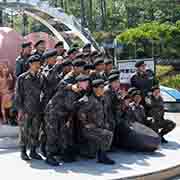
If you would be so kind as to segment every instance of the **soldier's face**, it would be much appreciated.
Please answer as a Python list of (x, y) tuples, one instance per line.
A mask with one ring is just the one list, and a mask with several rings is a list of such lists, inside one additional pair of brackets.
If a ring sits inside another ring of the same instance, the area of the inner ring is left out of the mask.
[(112, 64), (109, 64), (105, 66), (106, 71), (109, 72), (112, 70), (113, 66)]
[(100, 72), (105, 70), (105, 64), (100, 64), (95, 67), (97, 71), (101, 71)]
[(118, 91), (120, 88), (120, 81), (118, 80), (114, 81), (111, 83), (111, 86), (114, 91)]
[(51, 65), (55, 65), (57, 61), (56, 58), (58, 57), (55, 56), (53, 57), (48, 58), (48, 64)]
[(83, 67), (79, 66), (81, 67), (74, 67), (74, 69), (77, 75), (78, 74), (79, 74), (83, 72)]
[(28, 47), (27, 47), (23, 49), (23, 53), (26, 55), (30, 55), (32, 51), (32, 47), (30, 46)]
[(78, 88), (79, 86), (80, 90), (87, 90), (89, 86), (89, 81), (83, 81), (78, 83)]
[(124, 102), (124, 104), (127, 108), (129, 106), (132, 101), (130, 98), (129, 99), (125, 99)]
[(146, 64), (143, 64), (138, 68), (140, 72), (146, 72)]
[(140, 103), (142, 99), (143, 98), (139, 95), (135, 95), (133, 99), (136, 104), (140, 104)]
[(160, 97), (160, 89), (157, 89), (153, 91), (153, 96), (156, 97)]
[(38, 52), (44, 53), (44, 52), (46, 49), (46, 44), (44, 43), (40, 43), (36, 48)]
[(41, 65), (40, 62), (34, 62), (30, 64), (30, 69), (34, 72), (38, 72), (39, 70)]
[(94, 88), (95, 94), (99, 97), (104, 96), (104, 85), (101, 85), (96, 88)]
[(67, 66), (63, 68), (63, 72), (66, 74), (70, 72), (72, 70), (72, 66)]
[(65, 52), (63, 47), (58, 47), (56, 48), (59, 55), (61, 55)]

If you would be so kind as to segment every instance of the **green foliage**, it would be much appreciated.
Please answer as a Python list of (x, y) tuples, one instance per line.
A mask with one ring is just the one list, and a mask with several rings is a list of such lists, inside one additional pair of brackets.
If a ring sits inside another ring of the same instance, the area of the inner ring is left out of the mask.
[(157, 65), (156, 68), (156, 74), (157, 78), (160, 78), (167, 75), (168, 73), (173, 71), (173, 67), (171, 66), (161, 65)]
[(164, 23), (154, 22), (142, 24), (135, 28), (131, 28), (124, 32), (118, 35), (117, 38), (118, 42), (127, 45), (129, 49), (129, 45), (136, 45), (136, 49), (140, 48), (144, 50), (145, 57), (151, 57), (154, 55), (159, 56), (163, 58), (176, 58), (180, 57), (180, 22), (177, 21), (175, 25), (171, 23)]
[(180, 90), (180, 75), (175, 75), (177, 76), (171, 76), (167, 77), (164, 79), (160, 81), (161, 85), (167, 86), (173, 88)]

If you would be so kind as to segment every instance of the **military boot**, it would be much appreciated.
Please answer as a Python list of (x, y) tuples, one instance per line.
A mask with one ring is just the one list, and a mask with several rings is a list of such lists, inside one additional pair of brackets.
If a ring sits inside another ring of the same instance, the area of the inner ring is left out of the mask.
[(161, 139), (161, 143), (166, 144), (169, 142), (162, 136)]
[(59, 165), (58, 161), (53, 157), (55, 156), (49, 155), (48, 155), (46, 159), (46, 163), (51, 166), (59, 166)]
[(25, 161), (30, 161), (31, 160), (27, 154), (26, 152), (26, 148), (27, 147), (23, 146), (21, 148), (21, 159)]
[(69, 147), (65, 149), (63, 154), (62, 159), (64, 162), (70, 163), (76, 161), (76, 151), (73, 149), (75, 148)]
[(33, 159), (39, 160), (43, 160), (41, 156), (36, 152), (36, 148), (37, 147), (33, 146), (30, 151), (30, 155), (29, 156)]
[(43, 142), (40, 146), (40, 150), (43, 156), (46, 157), (47, 157), (46, 148), (46, 144), (44, 143)]
[(108, 165), (112, 165), (115, 164), (115, 161), (111, 160), (106, 154), (104, 151), (98, 151), (97, 156), (97, 162), (100, 163)]

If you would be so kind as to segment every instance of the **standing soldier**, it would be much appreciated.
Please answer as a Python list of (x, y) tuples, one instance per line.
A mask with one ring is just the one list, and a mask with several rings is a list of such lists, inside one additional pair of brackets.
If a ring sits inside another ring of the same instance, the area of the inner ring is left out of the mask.
[(54, 47), (57, 51), (57, 55), (60, 56), (64, 57), (65, 55), (66, 50), (64, 48), (64, 42), (62, 41), (60, 41), (57, 43), (56, 44)]
[(72, 62), (73, 66), (73, 67), (72, 71), (65, 76), (64, 79), (67, 83), (73, 84), (77, 81), (75, 80), (77, 76), (83, 72), (83, 68), (86, 63), (81, 59), (77, 59)]
[(30, 42), (26, 42), (21, 45), (22, 49), (20, 56), (16, 59), (16, 69), (15, 73), (16, 77), (17, 77), (28, 70), (28, 62), (27, 62), (29, 57), (30, 57), (32, 49), (32, 45), (31, 47), (32, 43)]
[(74, 145), (73, 138), (73, 129), (74, 119), (73, 119), (75, 111), (77, 111), (77, 107), (78, 101), (83, 95), (81, 92), (86, 90), (89, 84), (89, 77), (84, 75), (79, 75), (76, 79), (77, 83), (75, 84), (79, 90), (79, 92), (74, 92), (73, 90), (59, 89), (55, 95), (49, 102), (46, 108), (45, 120), (46, 122), (47, 144), (46, 142), (47, 159), (46, 160), (47, 164), (54, 166), (58, 166), (59, 164), (55, 158), (54, 159), (54, 155), (58, 153), (60, 148), (63, 154), (63, 158), (62, 159), (66, 162), (70, 162), (75, 161)]
[(32, 54), (42, 56), (46, 49), (46, 42), (44, 40), (40, 40), (36, 42), (34, 46), (34, 53)]
[(97, 160), (99, 163), (108, 164), (114, 164), (115, 162), (108, 157), (106, 153), (106, 151), (110, 150), (111, 145), (113, 137), (113, 133), (109, 129), (109, 123), (107, 119), (107, 108), (104, 97), (104, 82), (101, 78), (96, 80), (92, 81), (93, 91), (92, 95), (89, 97), (87, 102), (82, 105), (81, 105), (80, 109), (78, 113), (78, 118), (81, 124), (82, 130), (82, 135), (87, 141), (89, 146), (90, 151), (97, 153)]
[(98, 57), (94, 62), (94, 66), (95, 70), (96, 71), (92, 72), (91, 76), (91, 80), (100, 79), (101, 79), (105, 80), (104, 69), (105, 71), (105, 66), (103, 57)]
[(155, 77), (153, 72), (150, 70), (146, 69), (146, 63), (145, 65), (144, 61), (138, 61), (135, 66), (137, 68), (137, 72), (131, 77), (131, 85), (132, 87), (136, 87), (138, 89), (142, 92), (142, 96), (144, 97), (147, 96), (148, 92), (150, 92), (152, 87), (157, 84), (158, 84), (158, 82)]
[(113, 68), (113, 63), (111, 59), (105, 59), (104, 64), (105, 62), (105, 76), (107, 82), (108, 80), (109, 75)]
[(21, 156), (22, 159), (27, 161), (30, 160), (30, 159), (26, 152), (28, 144), (29, 146), (30, 144), (30, 156), (33, 160), (34, 159), (42, 160), (41, 156), (36, 152), (36, 149), (39, 144), (38, 140), (39, 136), (39, 132), (41, 123), (40, 116), (42, 112), (41, 100), (40, 98), (42, 91), (42, 86), (40, 76), (39, 78), (38, 73), (40, 66), (40, 62), (41, 58), (37, 55), (34, 55), (29, 58), (29, 66), (30, 68), (28, 72), (24, 73), (20, 76), (18, 78), (16, 86), (15, 95), (15, 100), (19, 115), (20, 131)]
[(92, 44), (88, 43), (84, 45), (86, 46), (83, 47), (83, 53), (89, 53), (90, 55), (91, 51), (91, 45)]
[(148, 116), (152, 117), (154, 121), (149, 124), (146, 125), (150, 127), (160, 135), (162, 139), (161, 138), (162, 143), (168, 143), (168, 142), (164, 137), (164, 135), (168, 134), (170, 132), (174, 129), (176, 125), (173, 121), (164, 119), (164, 105), (163, 100), (160, 94), (160, 89), (158, 86), (154, 86), (152, 89), (152, 95), (147, 96), (145, 100), (147, 108), (148, 108), (147, 111)]

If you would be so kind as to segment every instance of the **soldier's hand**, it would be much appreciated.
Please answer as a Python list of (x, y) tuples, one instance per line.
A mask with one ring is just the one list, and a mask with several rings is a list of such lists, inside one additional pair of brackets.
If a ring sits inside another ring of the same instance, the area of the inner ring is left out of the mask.
[(75, 84), (73, 85), (72, 86), (72, 90), (77, 93), (80, 92), (80, 88), (76, 86), (78, 85)]
[(88, 124), (84, 127), (89, 128), (95, 128), (95, 125), (93, 124)]
[(21, 110), (20, 112), (19, 110), (17, 120), (20, 121), (24, 120), (23, 119), (24, 114)]

